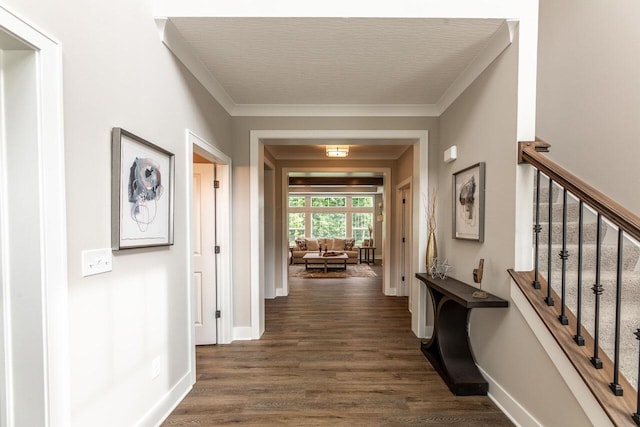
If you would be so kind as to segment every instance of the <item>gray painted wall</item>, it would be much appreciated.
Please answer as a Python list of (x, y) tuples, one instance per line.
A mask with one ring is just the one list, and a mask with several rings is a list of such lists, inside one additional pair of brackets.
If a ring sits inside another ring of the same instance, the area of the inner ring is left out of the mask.
[(637, 196), (640, 183), (640, 176), (637, 172), (640, 155), (640, 28), (637, 23), (640, 12), (640, 2), (633, 0), (606, 2), (595, 0), (540, 0), (536, 135), (552, 144), (550, 157), (569, 170), (640, 216), (640, 200)]
[[(69, 328), (71, 367), (71, 418), (74, 426), (127, 426), (137, 424), (189, 371), (189, 323), (187, 307), (186, 188), (186, 129), (190, 129), (225, 152), (230, 153), (230, 118), (160, 41), (153, 17), (152, 2), (119, 0), (107, 3), (76, 0), (7, 0), (4, 5), (62, 43), (68, 247)], [(175, 245), (167, 248), (123, 251), (113, 257), (113, 272), (82, 278), (80, 261), (82, 250), (110, 247), (111, 129), (115, 126), (122, 127), (176, 154)], [(161, 375), (153, 381), (150, 377), (151, 363), (160, 356)]]
[[(510, 301), (511, 283), (506, 270), (514, 267), (516, 171), (516, 160), (517, 43), (513, 43), (454, 103), (441, 117), (438, 154), (432, 158), (431, 168), (438, 171), (438, 229), (439, 255), (446, 257), (453, 266), (452, 276), (466, 283), (473, 284), (472, 272), (481, 258), (485, 258), (483, 289)], [(473, 310), (471, 317), (470, 339), (478, 363), (513, 399), (521, 404), (543, 425), (590, 425), (589, 421), (518, 310), (512, 303), (508, 309)], [(452, 239), (452, 174), (478, 162), (486, 162), (486, 188), (485, 243)], [(445, 166), (442, 160), (443, 151), (454, 144), (458, 146), (458, 160)]]

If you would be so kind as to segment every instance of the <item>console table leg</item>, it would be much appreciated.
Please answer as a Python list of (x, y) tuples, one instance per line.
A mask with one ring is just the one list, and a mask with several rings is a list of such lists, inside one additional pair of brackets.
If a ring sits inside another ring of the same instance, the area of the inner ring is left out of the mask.
[(488, 384), (477, 368), (469, 346), (467, 331), (467, 321), (470, 310), (447, 298), (443, 298), (438, 305), (436, 315), (437, 319), (436, 323), (437, 331), (434, 331), (434, 340), (421, 344), (421, 350), (441, 376), (455, 395), (486, 395), (488, 391)]

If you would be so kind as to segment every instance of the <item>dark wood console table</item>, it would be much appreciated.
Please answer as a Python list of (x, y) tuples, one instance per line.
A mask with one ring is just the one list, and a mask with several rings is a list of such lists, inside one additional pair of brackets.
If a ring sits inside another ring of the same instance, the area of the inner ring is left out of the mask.
[(488, 384), (477, 368), (471, 350), (468, 335), (468, 319), (472, 308), (508, 307), (508, 301), (490, 294), (485, 298), (477, 298), (472, 294), (479, 289), (452, 278), (441, 279), (433, 278), (427, 273), (416, 273), (416, 277), (426, 285), (433, 301), (435, 316), (433, 336), (427, 341), (421, 343), (421, 350), (447, 384), (453, 394), (462, 396), (467, 395), (486, 395), (488, 391)]

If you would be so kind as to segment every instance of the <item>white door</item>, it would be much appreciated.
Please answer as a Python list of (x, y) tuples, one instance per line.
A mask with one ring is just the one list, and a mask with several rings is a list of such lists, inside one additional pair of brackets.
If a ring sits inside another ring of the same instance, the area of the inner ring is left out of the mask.
[(412, 218), (411, 214), (412, 210), (411, 201), (411, 190), (409, 186), (401, 190), (402, 206), (402, 244), (401, 248), (402, 282), (401, 296), (406, 296), (410, 294), (410, 288), (409, 284), (412, 279), (411, 262), (412, 254), (411, 250), (412, 246)]
[(196, 345), (217, 344), (217, 322), (216, 318), (217, 302), (215, 239), (215, 190), (214, 186), (215, 174), (214, 164), (193, 164), (193, 247), (193, 281), (195, 300), (195, 327)]

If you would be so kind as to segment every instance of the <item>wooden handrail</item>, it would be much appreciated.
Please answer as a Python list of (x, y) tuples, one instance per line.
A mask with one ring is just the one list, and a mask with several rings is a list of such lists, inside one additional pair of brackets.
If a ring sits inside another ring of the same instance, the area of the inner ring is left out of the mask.
[(542, 153), (549, 151), (550, 144), (538, 139), (535, 141), (519, 142), (519, 163), (527, 163), (532, 165), (573, 194), (636, 240), (640, 242), (640, 217), (630, 211), (612, 199), (569, 172), (551, 160)]

